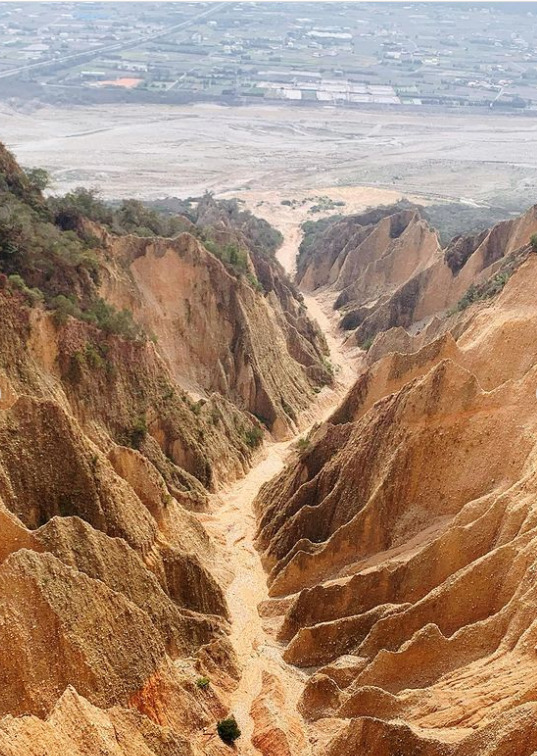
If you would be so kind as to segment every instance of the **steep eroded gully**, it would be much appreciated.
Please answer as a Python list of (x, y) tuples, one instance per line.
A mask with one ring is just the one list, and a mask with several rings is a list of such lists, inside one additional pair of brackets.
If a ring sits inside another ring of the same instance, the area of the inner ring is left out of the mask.
[[(205, 526), (215, 541), (223, 547), (226, 564), (232, 575), (226, 591), (231, 620), (231, 639), (242, 670), (242, 677), (231, 701), (230, 710), (238, 720), (243, 735), (236, 743), (237, 753), (255, 756), (306, 756), (313, 752), (296, 711), (296, 705), (306, 678), (304, 672), (285, 663), (282, 658), (282, 647), (270, 631), (270, 620), (260, 615), (259, 606), (270, 607), (267, 586), (267, 577), (254, 544), (256, 525), (253, 502), (262, 485), (281, 471), (296, 439), (283, 442), (266, 444), (260, 459), (245, 477), (220, 493), (213, 512), (203, 518)], [(336, 385), (322, 390), (304, 423), (311, 425), (327, 418), (335, 408), (357, 375), (357, 356), (346, 351), (328, 314), (330, 303), (307, 296), (305, 301), (312, 318), (316, 320), (325, 334), (330, 351), (330, 358), (335, 369)], [(307, 426), (298, 436), (307, 433)]]

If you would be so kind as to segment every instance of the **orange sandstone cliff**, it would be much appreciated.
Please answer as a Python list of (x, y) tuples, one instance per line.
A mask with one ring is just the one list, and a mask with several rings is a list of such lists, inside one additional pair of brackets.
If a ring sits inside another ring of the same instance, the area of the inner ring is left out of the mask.
[[(537, 259), (530, 251), (529, 238), (537, 229), (535, 208), (522, 217), (496, 227), (471, 243), (452, 271), (448, 251), (424, 250), (421, 259), (427, 267), (405, 281), (406, 271), (381, 290), (379, 307), (369, 301), (370, 313), (357, 328), (373, 322), (376, 330), (402, 288), (417, 280), (416, 296), (402, 325), (429, 316), (418, 336), (399, 328), (397, 339), (406, 349), (396, 352), (387, 333), (379, 335), (368, 356), (369, 365), (331, 418), (311, 433), (309, 440), (282, 473), (263, 488), (256, 502), (259, 524), (257, 541), (268, 575), (271, 601), (280, 618), (278, 633), (285, 661), (309, 673), (298, 706), (323, 754), (403, 754), (529, 756), (537, 749), (535, 569), (535, 454), (537, 434), (537, 349), (536, 345)], [(385, 238), (381, 239), (378, 257), (357, 272), (352, 295), (368, 297), (372, 265), (383, 279), (395, 269), (385, 263)], [(513, 259), (495, 297), (498, 261)], [(449, 314), (442, 312), (472, 285), (472, 296)], [(394, 223), (393, 215), (367, 231), (367, 238)], [(433, 234), (413, 215), (420, 240)], [(389, 257), (398, 257), (397, 245), (388, 241)], [(481, 286), (488, 271), (489, 286)]]
[[(300, 425), (300, 415), (323, 385), (331, 381), (324, 340), (307, 316), (301, 298), (268, 250), (251, 249), (246, 235), (227, 221), (242, 268), (228, 264), (207, 249), (195, 227), (172, 238), (118, 233), (84, 217), (79, 208), (55, 211), (7, 151), (0, 147), (0, 624), (0, 754), (8, 756), (55, 754), (166, 756), (226, 753), (226, 747), (216, 735), (215, 722), (226, 714), (240, 671), (229, 639), (230, 615), (217, 564), (224, 561), (221, 546), (210, 539), (198, 514), (208, 510), (211, 492), (244, 475), (252, 463), (264, 436), (287, 437)], [(210, 678), (208, 690), (198, 683)]]
[[(319, 224), (304, 240), (298, 262), (298, 282), (305, 291), (333, 300), (342, 338), (333, 378), (325, 339), (309, 317), (303, 297), (274, 258), (275, 233), (237, 205), (204, 197), (167, 222), (133, 202), (112, 213), (87, 192), (49, 201), (7, 151), (0, 152), (0, 756), (222, 756), (233, 751), (217, 735), (216, 722), (234, 712), (243, 733), (233, 750), (245, 756), (407, 756), (532, 756), (537, 750), (536, 509), (535, 447), (537, 435), (537, 262), (530, 237), (537, 232), (537, 210), (443, 246), (437, 234), (412, 206), (391, 207)], [(364, 347), (349, 390), (343, 397), (341, 367), (351, 347)], [(290, 440), (315, 417), (324, 417), (293, 447)]]

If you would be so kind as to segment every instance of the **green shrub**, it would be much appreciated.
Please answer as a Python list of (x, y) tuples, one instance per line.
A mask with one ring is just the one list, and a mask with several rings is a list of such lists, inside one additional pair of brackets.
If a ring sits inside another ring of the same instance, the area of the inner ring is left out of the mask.
[(330, 360), (327, 357), (323, 356), (322, 359), (322, 363), (325, 368), (329, 373), (330, 375), (334, 375), (334, 367)]
[(206, 401), (202, 399), (201, 399), (196, 402), (190, 403), (190, 408), (193, 413), (197, 416), (199, 416), (203, 407), (206, 403)]
[(129, 443), (132, 448), (139, 449), (146, 437), (148, 432), (146, 416), (139, 416), (134, 422), (129, 432)]
[(532, 236), (530, 238), (530, 242), (532, 249), (533, 252), (537, 252), (537, 234), (532, 234)]
[(45, 169), (39, 168), (33, 168), (31, 169), (26, 169), (25, 172), (32, 190), (42, 192), (50, 185), (50, 175)]
[(35, 288), (26, 288), (25, 292), (24, 292), (30, 305), (32, 307), (44, 302), (45, 297), (42, 291), (38, 288), (34, 287)]
[(80, 187), (60, 197), (54, 197), (49, 200), (49, 204), (54, 213), (56, 223), (61, 229), (75, 231), (83, 218), (106, 225), (111, 226), (114, 220), (114, 214), (111, 208), (100, 199), (98, 192)]
[(204, 245), (206, 249), (228, 266), (236, 273), (248, 273), (248, 256), (246, 251), (240, 248), (238, 244), (234, 242), (229, 242), (225, 244), (221, 244), (211, 238), (207, 238), (207, 232), (202, 231), (201, 236)]
[(299, 261), (303, 261), (308, 259), (315, 249), (325, 231), (332, 225), (344, 217), (341, 215), (334, 215), (315, 221), (309, 220), (304, 222), (301, 227), (303, 234), (303, 238), (299, 246)]
[(70, 316), (96, 326), (106, 333), (118, 335), (127, 340), (143, 340), (145, 335), (142, 329), (134, 322), (132, 314), (129, 310), (124, 309), (120, 311), (100, 298), (96, 299), (84, 311), (80, 308), (73, 296), (58, 295), (51, 300), (50, 306), (54, 313), (54, 319), (57, 325), (64, 325)]
[(320, 197), (316, 197), (317, 204), (314, 205), (310, 208), (309, 213), (313, 214), (321, 212), (326, 212), (333, 209), (337, 207), (344, 207), (346, 203), (343, 201), (337, 201), (325, 196)]
[(263, 433), (262, 429), (257, 426), (250, 426), (252, 427), (243, 430), (243, 437), (246, 444), (249, 448), (254, 449), (260, 446), (262, 442), (263, 438)]
[(297, 450), (301, 454), (305, 453), (309, 449), (311, 445), (311, 440), (307, 437), (302, 437), (297, 440), (296, 445)]
[(162, 398), (164, 401), (168, 401), (174, 398), (175, 394), (175, 388), (171, 385), (170, 385), (165, 388), (163, 393)]
[(120, 335), (129, 340), (135, 340), (142, 337), (143, 333), (140, 328), (134, 321), (131, 312), (126, 309), (119, 311), (114, 306), (110, 305), (101, 298), (97, 298), (88, 309), (82, 312), (81, 318), (87, 322), (92, 322), (105, 332)]
[(246, 275), (246, 277), (253, 289), (261, 293), (264, 292), (264, 288), (260, 281), (258, 280), (256, 276), (249, 272)]
[(37, 208), (23, 201), (12, 194), (0, 192), (0, 271), (7, 275), (20, 275), (26, 281), (31, 281), (43, 291), (48, 300), (58, 293), (58, 281), (61, 280), (63, 286), (73, 284), (75, 280), (80, 280), (80, 274), (85, 267), (93, 281), (97, 280), (99, 265), (96, 255), (75, 232), (62, 230), (52, 222), (54, 217), (46, 205)]
[(465, 309), (475, 302), (483, 297), (480, 297), (478, 288), (475, 284), (471, 284), (465, 293), (457, 303), (457, 310), (461, 311)]
[(66, 377), (69, 382), (75, 385), (81, 382), (84, 376), (85, 358), (83, 352), (76, 350), (70, 357), (66, 373)]
[(212, 203), (215, 209), (228, 221), (231, 227), (239, 231), (245, 239), (250, 249), (264, 256), (271, 257), (283, 242), (283, 236), (280, 231), (271, 226), (265, 219), (259, 218), (241, 207), (241, 203), (235, 199), (215, 201), (208, 196), (197, 208), (203, 210), (204, 202), (208, 204)]
[(26, 285), (23, 279), (20, 275), (16, 274), (8, 275), (8, 281), (10, 286), (12, 290), (21, 291), (26, 290)]
[(68, 297), (64, 295), (59, 295), (51, 301), (51, 307), (54, 312), (53, 316), (55, 324), (59, 326), (66, 323), (69, 317), (73, 317), (80, 319), (82, 315), (81, 311), (72, 297)]
[(456, 306), (448, 311), (448, 315), (451, 315), (458, 311), (463, 311), (473, 303), (491, 298), (497, 295), (503, 288), (516, 268), (511, 267), (497, 274), (479, 286), (472, 284), (458, 302)]
[(62, 229), (75, 231), (82, 237), (86, 235), (81, 222), (85, 218), (104, 226), (115, 234), (122, 235), (129, 234), (145, 237), (172, 237), (188, 228), (184, 218), (154, 209), (137, 200), (131, 199), (125, 200), (117, 206), (103, 202), (97, 192), (80, 187), (65, 195), (49, 198), (48, 203), (54, 215), (56, 224)]
[(240, 736), (241, 734), (238, 724), (234, 716), (233, 715), (225, 719), (221, 720), (217, 723), (217, 732), (223, 742), (229, 745), (233, 744)]
[(210, 685), (210, 679), (206, 677), (201, 677), (196, 680), (196, 686), (200, 689), (204, 690), (208, 688)]
[(105, 365), (105, 360), (97, 347), (90, 343), (86, 343), (85, 352), (84, 352), (87, 364), (92, 368), (97, 369), (102, 369)]
[(7, 278), (12, 289), (19, 291), (25, 296), (28, 304), (32, 307), (43, 302), (45, 298), (43, 292), (37, 288), (29, 288), (21, 276), (17, 274), (12, 274)]

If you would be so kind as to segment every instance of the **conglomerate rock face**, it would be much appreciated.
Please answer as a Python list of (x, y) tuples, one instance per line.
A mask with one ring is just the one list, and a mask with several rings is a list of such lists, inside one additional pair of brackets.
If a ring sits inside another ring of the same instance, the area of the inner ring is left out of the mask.
[[(129, 384), (127, 371), (113, 382), (112, 396), (121, 386), (128, 391), (114, 411), (94, 390), (95, 375), (84, 365), (81, 380), (66, 379), (61, 364), (61, 342), (51, 342), (60, 357), (50, 373), (39, 357), (42, 344), (21, 343), (17, 362), (4, 361), (0, 380), (4, 405), (0, 412), (1, 457), (0, 462), (0, 632), (2, 636), (0, 753), (13, 754), (74, 753), (96, 754), (109, 747), (109, 753), (196, 754), (194, 742), (203, 728), (225, 712), (225, 696), (238, 672), (228, 639), (228, 612), (223, 590), (211, 573), (216, 550), (193, 512), (206, 506), (207, 491), (196, 477), (195, 463), (189, 473), (165, 456), (150, 427), (138, 450), (118, 444), (113, 437), (133, 409), (127, 400), (136, 383)], [(47, 315), (26, 312), (17, 298), (6, 297), (2, 311), (21, 315), (27, 333)], [(185, 404), (169, 426), (188, 434), (205, 425)], [(210, 670), (214, 691), (202, 698), (194, 681)], [(141, 374), (152, 364), (144, 359), (146, 346), (127, 345), (127, 350), (138, 349)], [(2, 338), (17, 340), (16, 328), (9, 336), (2, 327)], [(82, 722), (96, 734), (84, 736)], [(118, 350), (117, 371), (124, 367)], [(92, 394), (98, 397), (92, 413)], [(114, 732), (123, 732), (116, 744)]]
[[(4, 756), (57, 755), (194, 756), (227, 752), (216, 733), (215, 722), (225, 715), (240, 672), (229, 638), (230, 620), (223, 582), (215, 565), (223, 561), (220, 545), (211, 541), (201, 521), (212, 492), (246, 474), (266, 430), (283, 437), (292, 434), (319, 386), (331, 381), (324, 340), (309, 319), (300, 297), (270, 253), (258, 260), (241, 239), (247, 273), (235, 274), (188, 232), (171, 239), (116, 236), (86, 221), (80, 237), (57, 226), (44, 198), (0, 145), (0, 637), (0, 753)], [(93, 305), (106, 315), (129, 307), (136, 329), (114, 330), (94, 317), (83, 317)], [(196, 683), (206, 676), (211, 680), (207, 690)]]
[(322, 288), (332, 290), (336, 296), (334, 306), (341, 314), (341, 325), (349, 334), (349, 342), (368, 348), (378, 334), (389, 334), (382, 351), (395, 351), (404, 346), (405, 329), (430, 326), (430, 319), (457, 306), (470, 287), (478, 287), (511, 273), (514, 266), (520, 262), (519, 255), (527, 246), (531, 235), (537, 231), (537, 206), (513, 220), (501, 222), (488, 231), (453, 239), (446, 249), (442, 248), (437, 234), (420, 215), (418, 209), (401, 209), (393, 207), (357, 216), (345, 217), (316, 232), (299, 257), (298, 281), (303, 288), (312, 291)]
[(533, 210), (510, 226), (514, 239), (503, 228), (485, 235), (490, 240), (502, 233), (503, 254), (525, 246), (526, 257), (494, 299), (486, 299), (449, 318), (437, 338), (410, 337), (406, 354), (387, 350), (377, 358), (369, 356), (370, 364), (333, 416), (312, 434), (309, 445), (277, 478), (263, 487), (256, 504), (259, 518), (258, 544), (269, 574), (270, 595), (284, 610), (279, 631), (286, 661), (310, 672), (298, 707), (314, 733), (331, 733), (322, 750), (332, 756), (365, 752), (392, 756), (410, 753), (440, 756), (483, 754), (531, 756), (537, 748), (535, 568), (537, 563), (536, 509), (537, 367), (537, 259), (526, 251), (535, 216)]
[(221, 261), (209, 252), (191, 234), (184, 234), (173, 240), (150, 240), (127, 237), (110, 241), (109, 256), (114, 263), (121, 259), (123, 276), (118, 280), (114, 265), (108, 275), (103, 276), (103, 288), (106, 298), (120, 306), (128, 306), (146, 329), (157, 336), (157, 348), (168, 364), (175, 379), (186, 388), (198, 388), (210, 394), (216, 392), (260, 418), (277, 437), (284, 437), (296, 429), (299, 415), (310, 403), (314, 395), (314, 388), (331, 380), (323, 363), (323, 343), (307, 318), (303, 304), (282, 287), (281, 297), (275, 288), (263, 296), (247, 282), (228, 273)]
[[(196, 219), (172, 239), (118, 236), (89, 223), (91, 252), (55, 227), (46, 202), (6, 151), (0, 148), (0, 633), (0, 756), (222, 756), (230, 750), (216, 735), (215, 722), (230, 714), (245, 665), (258, 661), (263, 649), (255, 645), (238, 659), (230, 642), (231, 612), (226, 600), (234, 561), (219, 539), (209, 537), (210, 494), (246, 474), (265, 428), (277, 439), (289, 439), (301, 425), (301, 415), (321, 386), (330, 381), (325, 340), (308, 317), (301, 296), (272, 256), (254, 243), (261, 232), (249, 216), (203, 198)], [(259, 608), (280, 645), (270, 646), (271, 669), (263, 669), (237, 752), (267, 756), (407, 756), (530, 756), (537, 751), (536, 501), (537, 375), (537, 258), (530, 253), (530, 236), (537, 232), (536, 208), (485, 233), (456, 239), (443, 251), (436, 234), (412, 207), (376, 210), (329, 224), (298, 262), (303, 289), (332, 291), (351, 343), (370, 347), (354, 386), (328, 421), (315, 428), (283, 472), (263, 487), (256, 501), (257, 544), (267, 571), (269, 598)], [(92, 306), (109, 317), (127, 307), (135, 325), (153, 338), (119, 332), (86, 315)], [(241, 250), (243, 269), (240, 273), (211, 250), (202, 228), (211, 228), (213, 242)], [(26, 232), (33, 222), (40, 233), (33, 241)]]

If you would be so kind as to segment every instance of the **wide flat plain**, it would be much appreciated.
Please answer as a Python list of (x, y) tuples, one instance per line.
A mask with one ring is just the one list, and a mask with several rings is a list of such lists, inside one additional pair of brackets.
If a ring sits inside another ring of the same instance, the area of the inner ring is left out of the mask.
[(104, 196), (150, 198), (197, 195), (207, 189), (228, 195), (271, 191), (293, 199), (293, 192), (320, 190), (327, 187), (375, 187), (430, 197), (525, 207), (537, 200), (537, 118), (515, 115), (420, 112), (346, 110), (332, 107), (293, 107), (193, 105), (187, 106), (121, 105), (68, 108), (37, 107), (20, 111), (0, 102), (0, 137), (25, 167), (42, 166), (51, 172), (56, 190), (65, 191), (81, 185), (99, 188)]

